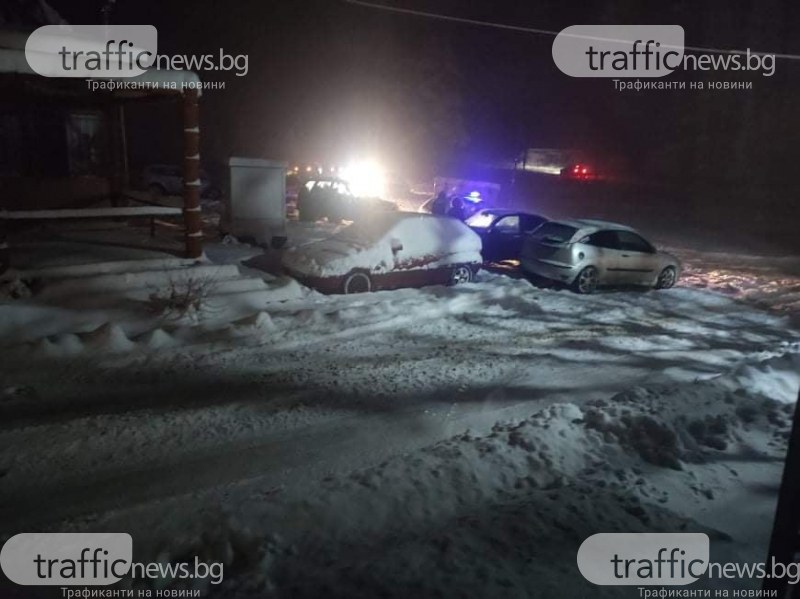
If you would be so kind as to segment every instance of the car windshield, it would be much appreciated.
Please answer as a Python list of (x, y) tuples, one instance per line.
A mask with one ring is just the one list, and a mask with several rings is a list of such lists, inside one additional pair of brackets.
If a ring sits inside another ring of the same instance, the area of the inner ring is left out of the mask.
[(573, 237), (577, 230), (574, 226), (553, 222), (548, 222), (537, 229), (533, 234), (534, 238), (542, 241), (554, 243), (566, 243)]
[(475, 228), (488, 228), (493, 222), (497, 218), (496, 214), (486, 211), (481, 211), (472, 216), (465, 221), (468, 226)]

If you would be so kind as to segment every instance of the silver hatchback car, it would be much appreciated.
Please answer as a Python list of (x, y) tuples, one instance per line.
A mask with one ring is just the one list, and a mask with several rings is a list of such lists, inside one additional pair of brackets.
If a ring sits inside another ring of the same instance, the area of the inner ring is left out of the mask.
[(680, 273), (680, 262), (672, 255), (656, 250), (654, 246), (633, 229), (626, 226), (599, 220), (578, 219), (548, 222), (537, 229), (524, 243), (521, 255), (521, 267), (524, 272), (570, 285), (578, 292), (586, 294), (594, 292), (598, 286), (615, 285), (639, 285), (663, 289), (671, 288), (676, 282)]

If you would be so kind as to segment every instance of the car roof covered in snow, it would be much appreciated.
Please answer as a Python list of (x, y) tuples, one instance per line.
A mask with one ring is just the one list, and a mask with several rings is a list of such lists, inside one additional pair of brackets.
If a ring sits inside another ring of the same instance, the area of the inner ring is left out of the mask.
[(610, 221), (598, 219), (567, 219), (565, 220), (553, 221), (559, 224), (570, 226), (583, 232), (595, 231), (605, 229), (623, 230), (630, 231), (636, 231), (632, 227)]
[(438, 222), (450, 228), (458, 228), (462, 223), (452, 217), (415, 212), (387, 211), (372, 212), (369, 217), (354, 223), (344, 228), (334, 235), (334, 238), (345, 239), (367, 243), (374, 243), (378, 241), (403, 221), (413, 221), (424, 228)]

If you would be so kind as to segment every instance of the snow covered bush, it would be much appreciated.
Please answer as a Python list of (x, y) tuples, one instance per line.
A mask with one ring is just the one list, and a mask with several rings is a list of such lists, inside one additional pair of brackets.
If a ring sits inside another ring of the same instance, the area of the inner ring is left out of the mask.
[(188, 316), (193, 318), (198, 316), (208, 308), (208, 300), (215, 292), (217, 285), (211, 277), (190, 277), (180, 280), (171, 280), (167, 286), (154, 292), (149, 295), (149, 306), (152, 312), (166, 318), (181, 319)]

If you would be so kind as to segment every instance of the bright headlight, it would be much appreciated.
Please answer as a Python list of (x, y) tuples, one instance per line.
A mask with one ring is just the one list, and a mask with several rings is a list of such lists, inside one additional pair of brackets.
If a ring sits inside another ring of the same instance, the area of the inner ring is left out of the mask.
[(385, 193), (386, 183), (386, 179), (385, 172), (377, 162), (373, 161), (363, 161), (353, 163), (340, 170), (340, 177), (347, 182), (352, 193), (357, 196), (370, 197), (383, 197)]

